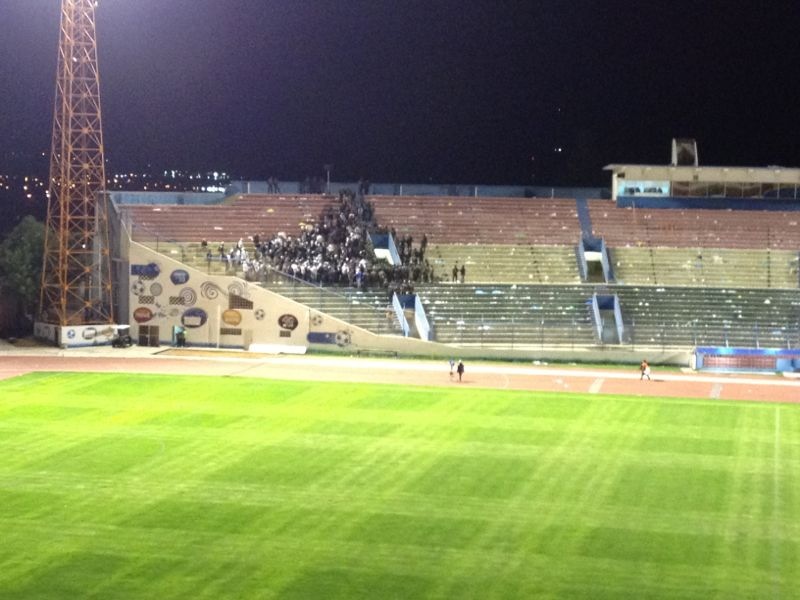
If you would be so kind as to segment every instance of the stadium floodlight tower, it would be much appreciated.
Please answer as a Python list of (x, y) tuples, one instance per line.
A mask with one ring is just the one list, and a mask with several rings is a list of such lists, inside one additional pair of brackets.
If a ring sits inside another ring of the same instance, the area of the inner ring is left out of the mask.
[(104, 160), (95, 18), (96, 0), (62, 0), (61, 20), (52, 137), (46, 230), (39, 312), (35, 329), (36, 335), (62, 346), (85, 345), (106, 341), (113, 331), (111, 296), (112, 289)]

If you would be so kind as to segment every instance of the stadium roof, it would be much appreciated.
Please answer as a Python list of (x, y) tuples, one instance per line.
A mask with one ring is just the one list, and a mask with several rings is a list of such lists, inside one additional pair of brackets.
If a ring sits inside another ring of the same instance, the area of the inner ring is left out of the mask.
[(711, 182), (773, 183), (796, 184), (800, 184), (800, 168), (790, 168), (779, 166), (758, 167), (690, 166), (662, 165), (610, 164), (605, 166), (603, 170), (611, 171), (614, 176), (632, 179), (653, 180)]

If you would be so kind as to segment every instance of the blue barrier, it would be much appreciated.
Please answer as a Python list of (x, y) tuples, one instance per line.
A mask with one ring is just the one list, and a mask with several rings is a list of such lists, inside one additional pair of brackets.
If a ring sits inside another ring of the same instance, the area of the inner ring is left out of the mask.
[(404, 337), (408, 337), (410, 333), (410, 327), (404, 313), (403, 307), (397, 294), (395, 292), (392, 297), (392, 304), (395, 314), (402, 329)]
[(632, 207), (654, 209), (692, 209), (741, 210), (800, 211), (800, 200), (792, 199), (762, 198), (696, 197), (654, 196), (618, 196), (616, 205), (621, 208)]
[[(759, 348), (723, 347), (695, 347), (695, 369), (721, 368), (727, 370), (757, 370), (773, 372), (791, 372), (800, 370), (800, 348)], [(710, 357), (724, 359), (724, 366), (706, 365)], [(747, 359), (756, 359), (758, 366), (752, 366), (755, 361)]]
[(421, 339), (430, 341), (432, 338), (430, 324), (425, 311), (424, 306), (418, 294), (414, 296), (415, 301), (414, 305), (415, 315), (415, 321), (418, 333)]

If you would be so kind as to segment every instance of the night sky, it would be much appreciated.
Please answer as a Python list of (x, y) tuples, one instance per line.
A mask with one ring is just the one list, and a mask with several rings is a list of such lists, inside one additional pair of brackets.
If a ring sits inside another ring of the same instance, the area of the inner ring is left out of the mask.
[[(101, 0), (97, 14), (105, 140), (111, 171), (138, 169), (223, 169), (242, 177), (294, 179), (323, 174), (322, 164), (333, 163), (333, 179), (452, 183), (569, 184), (608, 184), (602, 166), (612, 162), (667, 163), (672, 136), (697, 138), (701, 164), (800, 166), (800, 5), (796, 2), (673, 2), (446, 0)], [(59, 0), (0, 0), (0, 158), (12, 152), (30, 156), (49, 150), (60, 8)]]

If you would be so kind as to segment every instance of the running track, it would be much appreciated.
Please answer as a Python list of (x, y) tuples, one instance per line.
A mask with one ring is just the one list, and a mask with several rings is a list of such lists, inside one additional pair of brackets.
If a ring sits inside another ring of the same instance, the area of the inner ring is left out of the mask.
[(697, 374), (693, 373), (659, 373), (655, 367), (652, 381), (641, 381), (635, 365), (630, 371), (555, 367), (494, 363), (468, 363), (463, 383), (450, 379), (447, 361), (423, 361), (316, 356), (256, 356), (235, 352), (187, 352), (176, 357), (177, 350), (155, 356), (134, 348), (130, 350), (94, 349), (90, 352), (45, 350), (40, 353), (0, 352), (0, 380), (35, 371), (74, 371), (154, 373), (217, 376), (237, 376), (299, 380), (342, 381), (431, 386), (463, 386), (507, 389), (693, 398), (771, 402), (800, 402), (800, 380), (774, 375), (758, 376)]

